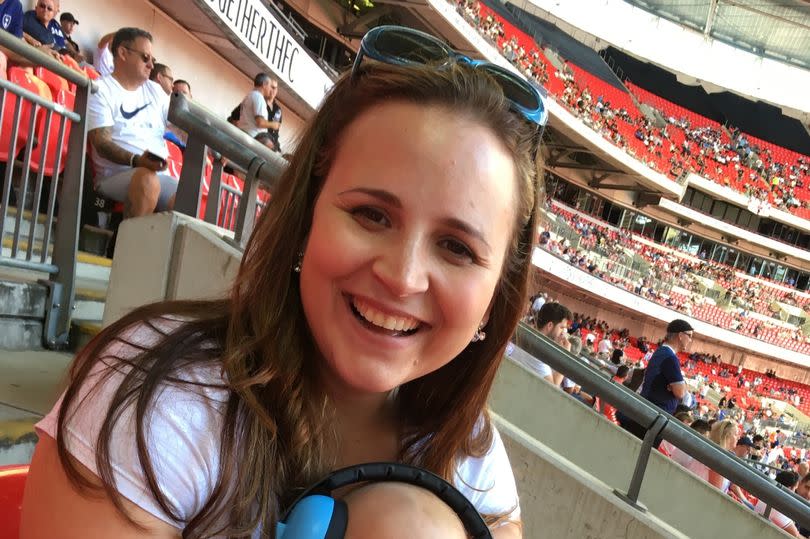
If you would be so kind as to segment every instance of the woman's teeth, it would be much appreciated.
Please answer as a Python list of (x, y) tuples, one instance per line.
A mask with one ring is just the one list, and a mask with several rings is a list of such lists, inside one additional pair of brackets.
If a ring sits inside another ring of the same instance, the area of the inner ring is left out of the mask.
[(377, 310), (368, 304), (357, 298), (352, 298), (352, 305), (360, 316), (369, 323), (380, 328), (392, 331), (403, 332), (413, 331), (419, 327), (420, 321), (416, 319), (408, 317), (404, 317), (392, 316)]

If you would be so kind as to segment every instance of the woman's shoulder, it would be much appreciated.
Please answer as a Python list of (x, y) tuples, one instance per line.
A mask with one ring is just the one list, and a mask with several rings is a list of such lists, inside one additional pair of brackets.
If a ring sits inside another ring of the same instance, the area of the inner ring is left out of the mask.
[(81, 384), (69, 410), (62, 410), (63, 395), (45, 418), (37, 424), (37, 429), (55, 439), (59, 435), (57, 427), (60, 413), (65, 413), (64, 428), (61, 433), (69, 453), (94, 473), (98, 474), (95, 449), (105, 423), (113, 419), (109, 440), (109, 457), (114, 473), (117, 491), (149, 512), (175, 525), (149, 494), (145, 472), (140, 464), (136, 433), (140, 427), (162, 491), (182, 515), (193, 515), (202, 505), (218, 479), (221, 432), (223, 427), (225, 407), (230, 395), (220, 361), (208, 361), (200, 364), (178, 361), (183, 366), (156, 383), (155, 390), (147, 406), (140, 412), (136, 397), (124, 400), (113, 412), (113, 406), (121, 397), (119, 390), (125, 385), (142, 383), (142, 376), (133, 370), (141, 368), (135, 360), (140, 353), (154, 346), (167, 334), (179, 328), (186, 321), (169, 317), (135, 326), (123, 332), (95, 358), (91, 371)]
[(504, 445), (496, 426), (492, 424), (492, 438), (489, 449), (482, 455), (477, 457), (467, 455), (460, 459), (457, 465), (455, 486), (473, 503), (480, 512), (486, 514), (509, 515), (510, 519), (519, 520), (519, 502), (513, 471)]

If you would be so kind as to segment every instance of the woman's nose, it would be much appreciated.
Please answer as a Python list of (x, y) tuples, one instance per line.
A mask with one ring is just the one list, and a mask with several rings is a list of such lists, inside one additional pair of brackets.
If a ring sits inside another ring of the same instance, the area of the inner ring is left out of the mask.
[(429, 260), (418, 240), (411, 240), (397, 245), (392, 245), (379, 256), (372, 267), (375, 276), (390, 292), (395, 297), (403, 297), (424, 292), (427, 290), (429, 282)]

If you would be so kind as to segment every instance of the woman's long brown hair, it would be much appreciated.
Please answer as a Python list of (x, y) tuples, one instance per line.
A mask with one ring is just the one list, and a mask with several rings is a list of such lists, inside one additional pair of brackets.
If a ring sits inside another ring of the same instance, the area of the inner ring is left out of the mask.
[[(438, 71), (430, 68), (406, 68), (375, 64), (364, 67), (355, 78), (341, 77), (307, 127), (269, 205), (247, 245), (230, 298), (212, 301), (174, 301), (149, 305), (136, 310), (103, 330), (78, 356), (71, 370), (71, 380), (59, 411), (57, 439), (59, 456), (68, 476), (79, 489), (92, 489), (90, 482), (82, 478), (65, 445), (64, 434), (73, 410), (81, 404), (80, 391), (100, 361), (126, 373), (113, 398), (96, 441), (96, 466), (106, 494), (126, 516), (116, 485), (109, 452), (117, 423), (127, 407), (135, 411), (137, 453), (152, 495), (168, 516), (183, 520), (160, 489), (148, 447), (148, 414), (160, 387), (170, 383), (192, 385), (182, 379), (182, 371), (197, 366), (221, 367), (227, 392), (222, 433), (210, 433), (220, 440), (220, 471), (214, 490), (200, 511), (186, 522), (182, 537), (247, 536), (260, 525), (266, 537), (275, 537), (275, 525), (282, 509), (299, 490), (334, 468), (335, 438), (329, 427), (328, 397), (318, 384), (315, 373), (321, 360), (311, 337), (301, 304), (297, 275), (292, 271), (310, 229), (315, 202), (331, 165), (340, 136), (353, 120), (376, 104), (393, 101), (442, 106), (491, 128), (514, 160), (516, 167), (516, 219), (512, 240), (493, 299), (486, 340), (472, 344), (441, 369), (401, 386), (395, 395), (404, 435), (400, 456), (403, 461), (424, 467), (453, 482), (457, 460), (466, 456), (483, 456), (491, 445), (492, 429), (486, 410), (487, 399), (505, 347), (518, 322), (526, 301), (538, 195), (533, 158), (533, 128), (521, 117), (510, 112), (501, 90), (489, 76), (460, 65)], [(130, 342), (131, 329), (146, 325), (161, 333), (157, 343), (149, 346)], [(135, 357), (108, 357), (114, 343), (126, 343), (139, 349)], [(184, 319), (167, 331), (161, 319)]]

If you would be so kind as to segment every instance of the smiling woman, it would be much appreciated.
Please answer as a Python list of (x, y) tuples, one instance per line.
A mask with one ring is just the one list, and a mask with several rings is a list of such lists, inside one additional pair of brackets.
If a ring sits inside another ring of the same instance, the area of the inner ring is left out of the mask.
[(77, 358), (66, 394), (39, 426), (42, 441), (34, 457), (24, 507), (22, 537), (141, 537), (145, 526), (153, 537), (275, 536), (276, 521), (298, 492), (323, 474), (339, 467), (372, 461), (399, 461), (427, 469), (455, 484), (486, 518), (496, 537), (520, 537), (519, 512), (515, 483), (504, 447), (486, 412), (487, 398), (505, 348), (525, 305), (535, 224), (537, 191), (532, 152), (537, 126), (512, 111), (499, 83), (488, 72), (465, 65), (399, 67), (371, 62), (338, 81), (306, 131), (248, 245), (230, 298), (215, 301), (162, 303), (141, 308), (105, 329)]

